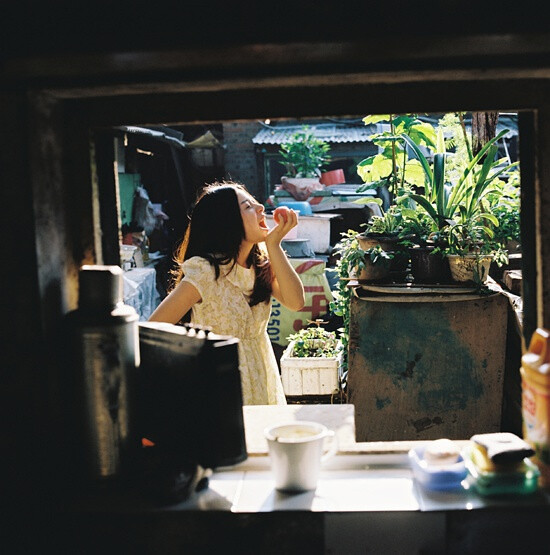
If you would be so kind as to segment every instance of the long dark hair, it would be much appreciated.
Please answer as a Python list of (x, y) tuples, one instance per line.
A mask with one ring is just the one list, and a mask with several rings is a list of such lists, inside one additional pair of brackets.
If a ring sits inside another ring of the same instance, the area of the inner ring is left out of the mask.
[[(174, 259), (176, 266), (173, 272), (173, 288), (183, 277), (181, 263), (195, 256), (203, 257), (214, 267), (216, 280), (220, 275), (220, 265), (230, 264), (230, 270), (236, 264), (241, 244), (245, 237), (245, 232), (236, 191), (240, 190), (250, 194), (241, 183), (223, 181), (209, 184), (201, 190), (189, 216), (189, 223), (183, 239)], [(269, 261), (265, 253), (255, 243), (246, 262), (255, 269), (255, 284), (248, 304), (252, 306), (269, 300), (272, 292), (272, 273)]]

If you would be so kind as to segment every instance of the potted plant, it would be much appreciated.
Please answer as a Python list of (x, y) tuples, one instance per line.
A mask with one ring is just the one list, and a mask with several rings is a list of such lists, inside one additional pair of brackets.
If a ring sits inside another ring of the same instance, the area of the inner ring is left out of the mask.
[(379, 246), (386, 251), (395, 251), (401, 240), (400, 233), (402, 230), (401, 221), (402, 223), (402, 216), (401, 212), (397, 206), (393, 205), (380, 216), (372, 216), (370, 220), (364, 225), (365, 230), (356, 237), (362, 249), (367, 250), (375, 246)]
[(499, 223), (498, 227), (494, 229), (494, 242), (500, 244), (509, 254), (521, 254), (520, 210), (520, 201), (519, 170), (514, 168), (508, 175), (508, 180), (502, 184), (502, 190), (496, 198), (489, 197), (491, 213), (495, 215)]
[(281, 179), (282, 187), (289, 192), (298, 200), (302, 201), (307, 199), (313, 191), (322, 189), (324, 185), (320, 183), (321, 170), (330, 160), (329, 152), (331, 147), (326, 141), (316, 138), (313, 132), (308, 126), (304, 126), (302, 130), (295, 132), (288, 141), (282, 144), (279, 152), (283, 159), (280, 163), (286, 168), (286, 173)]
[(493, 232), (485, 223), (483, 219), (489, 219), (493, 224), (497, 220), (494, 216), (485, 214), (471, 219), (464, 223), (455, 224), (449, 227), (446, 235), (448, 244), (445, 253), (448, 260), (452, 279), (457, 282), (468, 282), (480, 285), (485, 284), (489, 275), (490, 265), (495, 256), (495, 251), (492, 244)]
[(335, 247), (334, 252), (340, 257), (336, 266), (345, 264), (346, 270), (346, 274), (345, 278), (356, 279), (362, 281), (380, 281), (388, 276), (391, 268), (391, 263), (394, 257), (394, 251), (385, 250), (380, 243), (375, 240), (372, 242), (362, 242), (362, 235), (358, 232), (354, 230), (348, 230), (348, 232), (342, 233), (342, 237), (339, 243)]
[(390, 275), (392, 268), (392, 263), (394, 259), (394, 253), (385, 250), (379, 245), (377, 245), (363, 251), (363, 256), (362, 263), (359, 264), (356, 269), (356, 274), (357, 280), (362, 281), (370, 282), (383, 280)]
[(309, 395), (321, 395), (334, 394), (341, 390), (343, 377), (342, 373), (343, 345), (336, 332), (328, 331), (321, 326), (324, 322), (316, 320), (312, 325), (302, 329), (295, 333), (288, 336), (289, 343), (282, 355), (280, 360), (282, 381), (285, 394), (298, 396)]
[[(359, 279), (381, 279), (386, 276), (382, 274), (386, 265), (395, 279), (404, 279), (409, 259), (408, 251), (405, 247), (404, 242), (405, 238), (402, 234), (402, 228), (403, 217), (401, 209), (398, 205), (393, 205), (380, 216), (373, 216), (365, 226), (365, 230), (357, 236), (358, 243), (367, 255), (366, 267), (363, 272), (373, 273), (379, 277), (368, 278), (364, 277)], [(380, 255), (380, 250), (392, 255), (387, 257)]]
[(419, 204), (429, 215), (440, 230), (453, 222), (458, 216), (464, 222), (481, 212), (483, 199), (491, 194), (497, 195), (502, 191), (492, 183), (503, 173), (510, 170), (516, 163), (500, 167), (503, 161), (495, 159), (498, 148), (496, 142), (506, 134), (509, 130), (504, 130), (485, 144), (478, 154), (469, 161), (456, 183), (445, 184), (445, 164), (446, 152), (434, 153), (433, 168), (417, 145), (408, 137), (404, 135), (403, 138), (415, 153), (420, 161), (426, 176), (425, 185), (425, 191), (423, 195), (410, 192), (404, 195)]
[[(504, 130), (487, 142), (480, 150), (476, 156), (472, 156), (470, 147), (466, 149), (466, 158), (462, 160), (453, 160), (457, 177), (452, 176), (446, 170), (447, 159), (451, 154), (447, 152), (442, 128), (438, 127), (436, 149), (431, 164), (420, 148), (411, 137), (403, 134), (402, 138), (412, 150), (419, 161), (425, 176), (423, 194), (411, 191), (404, 192), (403, 197), (412, 201), (431, 218), (439, 243), (432, 251), (432, 255), (448, 255), (449, 265), (455, 267), (455, 254), (466, 254), (466, 250), (473, 247), (470, 242), (478, 240), (464, 235), (468, 230), (476, 234), (482, 227), (490, 231), (489, 226), (498, 227), (499, 221), (492, 213), (492, 207), (503, 195), (503, 188), (499, 178), (511, 170), (517, 164), (507, 164), (502, 160), (496, 158), (498, 148), (497, 143), (509, 130)], [(490, 252), (498, 256), (499, 265), (504, 257), (503, 250), (495, 246), (491, 236), (484, 236), (483, 249), (486, 255)], [(453, 240), (453, 245), (445, 244), (446, 240)], [(481, 254), (477, 251), (469, 254)], [(484, 264), (491, 264), (485, 260)]]
[(433, 220), (423, 211), (402, 208), (402, 229), (400, 233), (402, 244), (408, 251), (410, 262), (410, 272), (415, 284), (425, 284), (446, 283), (450, 281), (449, 266), (442, 253), (442, 249), (446, 246), (443, 236), (434, 224)]
[(359, 233), (355, 230), (350, 230), (342, 233), (340, 241), (336, 244), (333, 251), (336, 256), (336, 266), (331, 271), (335, 272), (338, 278), (336, 288), (333, 292), (333, 298), (329, 307), (333, 314), (342, 319), (342, 326), (339, 330), (343, 351), (342, 369), (342, 375), (347, 376), (347, 348), (349, 340), (350, 305), (352, 292), (349, 284), (350, 280), (367, 277), (365, 267), (378, 265), (386, 267), (385, 273), (386, 277), (389, 272), (387, 261), (393, 254), (382, 250), (380, 246), (376, 246), (366, 251), (361, 248), (357, 239)]

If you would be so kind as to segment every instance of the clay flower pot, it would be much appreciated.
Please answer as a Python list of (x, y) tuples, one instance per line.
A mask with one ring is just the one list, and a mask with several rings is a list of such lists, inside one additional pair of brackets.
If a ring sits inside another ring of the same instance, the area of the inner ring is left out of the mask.
[(451, 275), (453, 280), (457, 282), (476, 282), (476, 273), (482, 283), (486, 283), (489, 273), (490, 266), (494, 255), (486, 254), (467, 254), (465, 255), (447, 255)]
[(380, 259), (375, 263), (372, 262), (369, 256), (365, 256), (365, 267), (358, 273), (357, 278), (360, 281), (381, 281), (389, 276), (391, 265), (391, 259)]
[(361, 248), (366, 251), (375, 246), (380, 245), (382, 250), (390, 252), (394, 251), (398, 249), (399, 238), (397, 236), (371, 235), (364, 235), (357, 235), (357, 240)]

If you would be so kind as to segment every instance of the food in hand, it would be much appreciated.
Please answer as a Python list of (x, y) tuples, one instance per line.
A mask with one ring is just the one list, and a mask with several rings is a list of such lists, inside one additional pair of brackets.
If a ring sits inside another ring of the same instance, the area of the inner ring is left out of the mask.
[(281, 219), (283, 223), (286, 223), (288, 219), (289, 212), (289, 208), (285, 206), (281, 206), (276, 208), (273, 214), (274, 220), (277, 223), (279, 223)]

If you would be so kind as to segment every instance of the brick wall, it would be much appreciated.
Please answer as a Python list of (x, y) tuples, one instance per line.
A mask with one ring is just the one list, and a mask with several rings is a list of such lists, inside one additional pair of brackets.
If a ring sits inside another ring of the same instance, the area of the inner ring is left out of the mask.
[(262, 201), (264, 195), (263, 186), (260, 182), (256, 160), (255, 149), (252, 139), (260, 129), (260, 124), (254, 121), (250, 122), (231, 122), (223, 124), (224, 143), (226, 147), (225, 158), (225, 173), (227, 179), (233, 179), (244, 184), (252, 194)]

